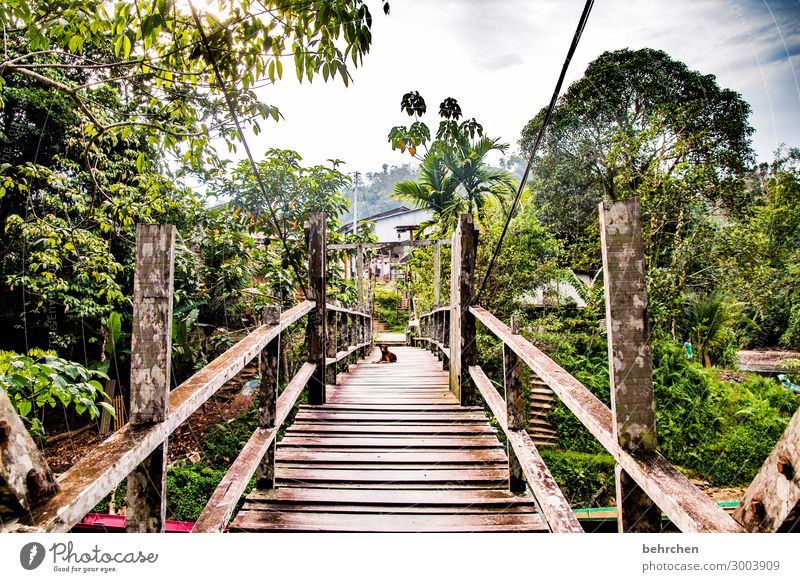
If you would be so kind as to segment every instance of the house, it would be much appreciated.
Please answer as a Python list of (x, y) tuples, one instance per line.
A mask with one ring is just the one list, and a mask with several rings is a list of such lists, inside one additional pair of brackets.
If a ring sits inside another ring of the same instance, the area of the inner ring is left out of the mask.
[[(395, 208), (370, 216), (359, 219), (359, 223), (372, 223), (372, 229), (381, 243), (389, 243), (410, 240), (423, 222), (430, 220), (433, 216), (430, 211), (421, 209), (413, 209), (403, 206)], [(383, 250), (376, 259), (374, 263), (375, 275), (384, 278), (392, 277), (392, 265), (400, 262), (405, 258), (409, 248), (398, 245)], [(339, 228), (343, 234), (350, 234), (354, 230), (351, 222)]]
[[(370, 216), (361, 218), (357, 222), (373, 222), (373, 230), (377, 236), (379, 242), (392, 242), (407, 239), (409, 235), (401, 236), (411, 228), (417, 227), (422, 223), (431, 219), (433, 215), (430, 211), (421, 209), (413, 209), (402, 206)], [(348, 222), (339, 230), (344, 234), (352, 233), (352, 222)]]

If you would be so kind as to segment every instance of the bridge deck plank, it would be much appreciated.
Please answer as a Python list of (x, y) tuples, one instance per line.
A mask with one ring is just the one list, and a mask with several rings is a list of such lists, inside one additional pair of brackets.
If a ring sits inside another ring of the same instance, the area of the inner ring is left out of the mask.
[(339, 385), (327, 388), (327, 404), (320, 406), (301, 406), (293, 425), (288, 428), (277, 449), (275, 490), (254, 490), (231, 525), (231, 531), (425, 532), (547, 531), (530, 493), (510, 493), (507, 489), (507, 455), (480, 407), (461, 407), (448, 388), (448, 375), (434, 355), (421, 349), (397, 347), (398, 363), (376, 365), (377, 352), (338, 377)]

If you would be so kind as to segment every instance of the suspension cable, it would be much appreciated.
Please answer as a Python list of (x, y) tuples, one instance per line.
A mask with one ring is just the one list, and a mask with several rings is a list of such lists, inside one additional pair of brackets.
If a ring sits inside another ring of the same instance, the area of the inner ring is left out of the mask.
[(189, 0), (189, 5), (205, 51), (220, 87), (237, 130), (239, 138), (244, 148), (258, 185), (265, 199), (271, 221), (279, 237), (290, 264), (303, 294), (307, 296), (307, 289), (300, 274), (300, 270), (294, 256), (288, 247), (286, 236), (286, 232), (281, 230), (279, 222), (260, 172), (249, 147), (225, 81), (220, 72), (217, 62), (211, 49), (200, 19), (193, 2)]
[(520, 200), (523, 191), (528, 179), (531, 167), (560, 93), (563, 82), (573, 56), (578, 45), (595, 0), (586, 0), (586, 2), (562, 68), (543, 121), (531, 150), (525, 171), (520, 181), (514, 201), (510, 209), (502, 231), (495, 248), (478, 292), (474, 302), (478, 302), (485, 288), (501, 249), (503, 241)]

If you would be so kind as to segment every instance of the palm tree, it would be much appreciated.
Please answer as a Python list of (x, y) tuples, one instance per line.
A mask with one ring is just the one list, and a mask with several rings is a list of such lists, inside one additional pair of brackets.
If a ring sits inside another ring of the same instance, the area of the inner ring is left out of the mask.
[(718, 293), (713, 293), (709, 295), (691, 293), (686, 296), (685, 314), (687, 327), (699, 359), (707, 368), (712, 365), (711, 354), (720, 352), (724, 347), (726, 331), (739, 322), (750, 322), (742, 313), (743, 304), (730, 301), (725, 295)]
[(420, 166), (417, 180), (405, 180), (395, 184), (394, 196), (408, 201), (417, 208), (430, 210), (433, 214), (433, 220), (421, 225), (422, 229), (437, 223), (441, 224), (444, 231), (454, 228), (456, 223), (458, 214), (464, 211), (464, 201), (457, 193), (458, 184), (449, 174), (442, 158), (431, 151), (426, 156)]
[(451, 148), (445, 148), (443, 157), (444, 165), (458, 183), (460, 189), (466, 196), (469, 212), (476, 210), (480, 215), (488, 197), (493, 196), (502, 202), (514, 191), (514, 180), (510, 173), (504, 170), (490, 167), (486, 161), (486, 156), (493, 151), (505, 152), (509, 144), (501, 144), (498, 139), (482, 136), (472, 143), (464, 136), (460, 134)]
[(461, 135), (451, 142), (438, 141), (434, 143), (421, 163), (418, 181), (405, 181), (395, 184), (394, 196), (409, 201), (416, 207), (430, 210), (434, 215), (434, 220), (424, 226), (439, 223), (445, 233), (454, 228), (460, 213), (477, 211), (480, 216), (489, 196), (493, 196), (503, 203), (514, 190), (514, 179), (507, 171), (490, 167), (486, 161), (486, 156), (494, 150), (505, 152), (509, 145), (487, 137), (480, 137), (472, 143), (466, 136)]

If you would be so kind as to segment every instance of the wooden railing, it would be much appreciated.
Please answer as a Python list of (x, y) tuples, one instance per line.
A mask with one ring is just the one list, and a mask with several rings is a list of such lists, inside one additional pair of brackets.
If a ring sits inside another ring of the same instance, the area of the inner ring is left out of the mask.
[(142, 426), (130, 423), (95, 447), (67, 471), (59, 480), (60, 490), (45, 503), (35, 508), (21, 524), (38, 531), (55, 532), (66, 532), (89, 512), (159, 446), (226, 382), (232, 378), (255, 358), (276, 341), (281, 332), (314, 309), (314, 302), (306, 301), (281, 314), (279, 324), (261, 326), (169, 393), (165, 421)]
[[(259, 415), (259, 427), (250, 438), (213, 494), (194, 526), (193, 533), (210, 532), (222, 532), (229, 522), (234, 510), (252, 477), (256, 474), (256, 488), (261, 489), (270, 489), (275, 487), (275, 448), (278, 429), (286, 420), (304, 388), (313, 376), (318, 364), (305, 363), (277, 398), (278, 345), (275, 339), (275, 345), (267, 345), (261, 357), (261, 381)], [(355, 363), (357, 359), (365, 356), (371, 344), (371, 317), (367, 314), (326, 303), (327, 323), (327, 353), (337, 354), (327, 358), (323, 367), (327, 368), (325, 384), (336, 384), (336, 365), (343, 361)], [(343, 348), (337, 352), (337, 346)]]
[[(131, 375), (131, 422), (96, 447), (55, 482), (41, 457), (26, 453), (36, 450), (32, 440), (19, 450), (25, 461), (10, 467), (4, 455), (3, 472), (14, 472), (13, 490), (26, 512), (7, 531), (66, 532), (127, 477), (128, 531), (161, 531), (165, 520), (166, 446), (171, 433), (255, 357), (260, 357), (259, 425), (205, 507), (195, 526), (196, 532), (223, 531), (253, 474), (260, 489), (275, 486), (275, 444), (278, 431), (307, 385), (309, 404), (325, 403), (325, 385), (335, 383), (337, 368), (366, 355), (371, 345), (372, 320), (366, 313), (326, 303), (326, 240), (324, 215), (315, 214), (309, 222), (309, 294), (311, 298), (282, 313), (274, 306), (265, 309), (261, 326), (171, 392), (169, 386), (174, 227), (149, 225), (138, 228)], [(449, 373), (451, 391), (462, 404), (473, 404), (480, 394), (495, 417), (508, 442), (508, 482), (512, 492), (530, 486), (548, 528), (556, 532), (582, 532), (569, 505), (526, 432), (523, 422), (520, 365), (526, 365), (546, 384), (616, 460), (620, 531), (660, 529), (662, 510), (680, 530), (694, 532), (739, 532), (744, 530), (655, 450), (652, 384), (646, 333), (646, 298), (637, 239), (624, 224), (613, 224), (629, 214), (638, 220), (638, 208), (601, 205), (601, 210), (610, 360), (612, 408), (607, 407), (582, 384), (518, 333), (515, 320), (508, 326), (473, 301), (477, 233), (470, 215), (461, 215), (452, 245), (450, 305), (437, 307), (420, 317), (420, 340), (439, 356)], [(800, 498), (795, 468), (798, 464), (799, 412), (746, 495), (749, 505), (738, 513), (751, 530), (776, 529)], [(307, 315), (307, 359), (279, 396), (279, 344), (282, 332)], [(503, 343), (503, 397), (477, 363), (476, 333), (478, 322)], [(22, 438), (6, 438), (22, 422), (0, 425), (0, 443), (5, 452)], [(4, 411), (11, 406), (0, 399)]]
[(365, 357), (372, 342), (372, 319), (369, 314), (333, 305), (327, 303), (327, 320), (328, 338), (326, 360), (329, 375), (332, 375), (332, 381), (328, 381), (329, 384), (335, 384), (336, 364), (342, 362), (353, 363), (358, 359)]
[[(334, 382), (337, 364), (352, 362), (366, 355), (371, 346), (372, 326), (370, 314), (326, 303), (325, 297), (326, 247), (326, 216), (316, 213), (309, 222), (309, 283), (311, 299), (281, 313), (277, 307), (264, 308), (261, 325), (174, 390), (169, 391), (173, 286), (172, 277), (175, 229), (170, 225), (138, 225), (136, 259), (131, 376), (131, 422), (98, 445), (55, 482), (45, 483), (50, 496), (31, 506), (25, 505), (28, 513), (6, 528), (10, 531), (67, 532), (127, 477), (128, 531), (163, 531), (166, 507), (166, 450), (169, 436), (228, 381), (258, 357), (260, 374), (258, 426), (213, 494), (194, 527), (194, 532), (218, 532), (224, 529), (253, 475), (259, 488), (273, 488), (275, 481), (275, 447), (278, 431), (291, 412), (304, 388), (309, 385), (309, 404), (325, 403), (326, 368)], [(278, 375), (281, 334), (305, 316), (309, 316), (305, 339), (309, 349), (305, 362), (279, 395)], [(36, 459), (44, 479), (52, 479), (43, 460)], [(34, 498), (20, 490), (23, 502)]]
[(450, 328), (450, 305), (437, 307), (426, 313), (421, 314), (419, 320), (419, 336), (412, 338), (412, 343), (426, 343), (428, 347), (439, 359), (443, 361), (443, 368), (448, 369), (449, 356)]
[[(657, 452), (631, 453), (624, 450), (613, 436), (613, 412), (577, 380), (538, 349), (481, 307), (473, 306), (469, 311), (503, 343), (504, 351), (513, 353), (546, 383), (561, 400), (653, 501), (682, 532), (739, 532), (743, 530), (729, 515), (693, 484)], [(469, 368), (471, 378), (497, 417), (498, 403), (491, 404), (492, 400), (500, 397), (480, 367), (476, 365)], [(509, 442), (519, 457), (529, 449), (535, 449), (532, 442), (523, 446), (514, 447), (515, 439), (509, 438)]]
[[(654, 428), (652, 385), (649, 364), (649, 347), (641, 330), (646, 328), (643, 268), (635, 252), (636, 238), (622, 224), (610, 224), (631, 212), (630, 206), (616, 207), (601, 207), (604, 235), (604, 262), (607, 291), (607, 319), (615, 332), (609, 334), (614, 356), (612, 360), (612, 394), (617, 410), (629, 410), (625, 419), (620, 418), (572, 376), (518, 333), (515, 320), (510, 327), (474, 302), (474, 269), (478, 235), (469, 215), (462, 215), (452, 243), (451, 305), (436, 308), (421, 316), (419, 342), (424, 343), (443, 360), (450, 373), (450, 389), (463, 405), (474, 403), (478, 395), (485, 401), (504, 433), (508, 444), (510, 490), (520, 490), (529, 485), (549, 528), (557, 533), (582, 531), (566, 500), (524, 427), (520, 365), (526, 365), (545, 382), (571, 411), (617, 461), (618, 500), (620, 531), (659, 531), (662, 510), (682, 532), (740, 532), (744, 529), (659, 454), (648, 442), (634, 444), (625, 431), (631, 428), (625, 424), (631, 417), (638, 420), (641, 435)], [(503, 343), (503, 397), (477, 363), (476, 326), (478, 322)], [(627, 277), (626, 292), (618, 292), (622, 274)], [(622, 381), (632, 377), (638, 381), (622, 386)], [(634, 369), (644, 358), (646, 353), (646, 367)], [(645, 408), (644, 414), (637, 412), (636, 406)], [(621, 257), (630, 262), (620, 266)]]

